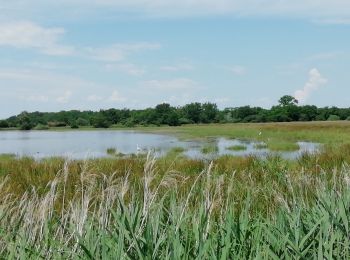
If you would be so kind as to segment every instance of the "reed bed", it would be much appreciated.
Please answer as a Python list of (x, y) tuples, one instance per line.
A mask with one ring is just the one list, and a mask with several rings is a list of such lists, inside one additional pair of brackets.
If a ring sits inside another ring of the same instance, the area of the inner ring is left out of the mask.
[(252, 157), (241, 158), (233, 157), (222, 157), (212, 162), (199, 161), (170, 157), (155, 159), (150, 155), (143, 157), (78, 161), (64, 160), (60, 158), (38, 161), (29, 158), (0, 160), (1, 177), (0, 192), (0, 257), (6, 259), (70, 259), (74, 258), (99, 259), (310, 259), (348, 259), (350, 255), (349, 225), (350, 217), (350, 166), (345, 152), (347, 147), (340, 151), (333, 151), (332, 161), (327, 161), (329, 151), (314, 155), (305, 154), (296, 162), (286, 161), (277, 156), (262, 160)]

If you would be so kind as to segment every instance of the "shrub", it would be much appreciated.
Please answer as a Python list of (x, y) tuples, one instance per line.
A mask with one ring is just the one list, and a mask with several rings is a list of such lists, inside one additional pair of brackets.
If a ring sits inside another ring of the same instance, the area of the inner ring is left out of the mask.
[(64, 122), (58, 121), (54, 121), (52, 122), (48, 122), (48, 126), (51, 127), (65, 127), (68, 125)]
[(86, 126), (90, 125), (90, 122), (87, 120), (83, 118), (78, 118), (76, 121), (77, 125), (80, 126)]
[(336, 121), (340, 120), (340, 117), (337, 115), (330, 115), (327, 120), (328, 121)]
[(0, 120), (0, 128), (8, 128), (9, 126), (8, 122), (5, 120)]
[(186, 118), (180, 118), (179, 120), (179, 124), (182, 124), (180, 125), (185, 124), (193, 124), (194, 122), (193, 121)]
[(34, 128), (34, 130), (47, 130), (50, 128), (46, 125), (45, 125), (38, 123), (40, 124), (37, 124)]

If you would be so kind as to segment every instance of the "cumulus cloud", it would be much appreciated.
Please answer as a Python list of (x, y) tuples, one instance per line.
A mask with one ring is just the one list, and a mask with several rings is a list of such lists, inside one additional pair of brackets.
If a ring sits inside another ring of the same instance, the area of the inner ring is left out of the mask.
[(243, 66), (239, 65), (234, 65), (236, 66), (229, 67), (228, 70), (234, 74), (237, 75), (243, 75), (247, 73), (247, 69)]
[(5, 23), (0, 24), (0, 46), (7, 46), (24, 49), (29, 48), (38, 50), (42, 53), (49, 55), (70, 55), (74, 51), (74, 47), (61, 45), (58, 41), (65, 32), (63, 28), (54, 27), (50, 28), (46, 28), (34, 23), (26, 21), (21, 22)]
[(164, 91), (186, 90), (192, 90), (199, 87), (197, 82), (190, 79), (184, 78), (175, 78), (177, 79), (163, 80), (153, 80), (142, 82), (141, 85), (143, 87), (149, 89)]
[(127, 74), (133, 76), (141, 76), (145, 74), (145, 70), (141, 68), (134, 64), (130, 63), (124, 63), (122, 64), (107, 64), (105, 67), (107, 71), (119, 71)]
[(299, 90), (296, 91), (294, 96), (300, 103), (304, 103), (310, 96), (313, 92), (317, 90), (321, 87), (327, 83), (327, 79), (322, 76), (319, 71), (315, 68), (314, 68), (309, 71), (309, 78), (305, 85), (303, 89)]
[(97, 48), (87, 47), (84, 50), (84, 56), (95, 60), (109, 62), (119, 62), (125, 59), (129, 55), (140, 51), (149, 50), (155, 50), (160, 48), (161, 46), (160, 44), (156, 43), (140, 42), (142, 43), (124, 44), (114, 44), (110, 46)]
[(117, 90), (114, 90), (111, 95), (108, 99), (108, 101), (112, 102), (116, 102), (120, 103), (121, 102), (125, 102), (127, 99), (120, 94)]
[(88, 101), (93, 102), (97, 102), (103, 100), (103, 97), (96, 95), (90, 95), (85, 99)]
[(49, 101), (49, 97), (45, 95), (31, 95), (27, 97), (22, 97), (23, 100), (30, 102), (40, 102), (45, 103)]
[(65, 91), (63, 95), (56, 98), (56, 101), (59, 103), (68, 103), (68, 102), (70, 99), (72, 95), (72, 92), (70, 90), (66, 90), (68, 91)]
[(186, 71), (190, 71), (194, 69), (194, 68), (191, 64), (187, 63), (179, 63), (181, 64), (172, 65), (162, 66), (160, 69), (160, 70), (170, 72)]

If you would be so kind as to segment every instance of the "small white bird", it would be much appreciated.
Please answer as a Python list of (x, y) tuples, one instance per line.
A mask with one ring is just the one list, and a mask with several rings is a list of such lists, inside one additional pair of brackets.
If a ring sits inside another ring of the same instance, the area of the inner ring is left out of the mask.
[(142, 150), (137, 143), (137, 149), (136, 147), (138, 153), (139, 152)]
[(259, 133), (259, 136), (263, 135), (262, 134), (261, 130)]

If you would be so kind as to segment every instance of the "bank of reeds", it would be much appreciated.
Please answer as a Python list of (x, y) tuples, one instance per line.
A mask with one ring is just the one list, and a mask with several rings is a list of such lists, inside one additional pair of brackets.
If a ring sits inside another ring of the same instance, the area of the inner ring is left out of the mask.
[(226, 156), (209, 163), (193, 160), (164, 158), (156, 160), (150, 156), (142, 158), (103, 159), (91, 161), (65, 161), (60, 158), (38, 161), (29, 158), (0, 160), (2, 179), (0, 187), (0, 257), (7, 259), (29, 259), (33, 258), (56, 259), (84, 258), (91, 259), (307, 259), (311, 258), (326, 259), (346, 259), (350, 257), (349, 223), (350, 219), (350, 169), (346, 157), (342, 158), (334, 152), (333, 161), (326, 163), (326, 154), (303, 155), (298, 162), (286, 161), (277, 156), (262, 160), (252, 157), (240, 158)]

